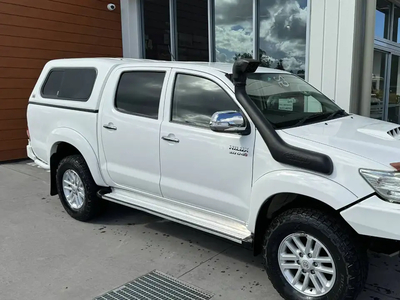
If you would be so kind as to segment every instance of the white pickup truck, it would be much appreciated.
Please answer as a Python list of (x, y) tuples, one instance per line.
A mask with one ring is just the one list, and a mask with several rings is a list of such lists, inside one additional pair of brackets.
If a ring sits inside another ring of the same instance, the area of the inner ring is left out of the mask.
[(58, 194), (65, 209), (73, 218), (83, 221), (90, 219), (103, 209), (106, 202), (111, 201), (164, 217), (254, 248), (255, 254), (263, 252), (267, 273), (274, 286), (285, 299), (355, 299), (363, 287), (368, 271), (367, 248), (375, 242), (400, 241), (400, 129), (398, 125), (347, 113), (301, 78), (286, 72), (258, 67), (258, 62), (250, 59), (238, 61), (234, 64), (168, 62), (110, 58), (53, 60), (46, 64), (30, 97), (27, 111), (29, 143), (27, 147), (28, 156), (40, 166), (51, 171), (51, 195)]

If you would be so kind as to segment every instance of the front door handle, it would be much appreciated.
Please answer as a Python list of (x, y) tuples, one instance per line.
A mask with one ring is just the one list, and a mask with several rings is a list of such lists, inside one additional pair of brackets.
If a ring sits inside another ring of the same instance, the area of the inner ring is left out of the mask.
[(103, 127), (110, 130), (117, 130), (117, 128), (114, 124), (110, 122), (111, 123), (105, 124), (104, 123)]
[(162, 139), (166, 141), (177, 143), (179, 143), (179, 139), (178, 139), (172, 135), (171, 134), (167, 136), (163, 136)]

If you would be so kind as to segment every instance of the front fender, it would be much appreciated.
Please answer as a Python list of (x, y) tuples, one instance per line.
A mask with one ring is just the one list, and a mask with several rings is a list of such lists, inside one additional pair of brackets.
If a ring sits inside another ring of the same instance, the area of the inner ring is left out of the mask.
[(313, 198), (319, 200), (336, 210), (346, 206), (358, 200), (356, 195), (351, 192), (343, 186), (325, 177), (302, 171), (290, 170), (281, 170), (268, 173), (264, 175), (254, 183), (251, 196), (251, 208), (249, 217), (248, 228), (251, 232), (255, 232), (256, 223), (259, 210), (267, 199), (277, 194), (286, 193), (290, 193), (297, 194)]
[(47, 140), (47, 145), (51, 145), (51, 146), (48, 158), (49, 163), (52, 155), (56, 152), (58, 144), (62, 142), (68, 143), (76, 148), (81, 153), (87, 164), (94, 180), (97, 185), (102, 186), (107, 186), (101, 174), (101, 171), (99, 167), (99, 164), (96, 153), (93, 148), (87, 140), (80, 134), (76, 131), (70, 128), (57, 128), (51, 132)]

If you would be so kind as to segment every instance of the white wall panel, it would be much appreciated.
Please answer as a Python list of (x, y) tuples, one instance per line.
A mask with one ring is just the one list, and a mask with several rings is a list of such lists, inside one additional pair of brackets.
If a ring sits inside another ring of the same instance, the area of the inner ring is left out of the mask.
[(121, 8), (122, 37), (123, 39), (123, 56), (131, 58), (139, 58), (143, 57), (142, 50), (142, 40), (141, 17), (140, 0), (120, 0)]
[(338, 104), (345, 109), (349, 111), (351, 98), (352, 78), (354, 47), (355, 18), (356, 0), (341, 0), (339, 16), (340, 15), (338, 39), (337, 71), (335, 90), (336, 88), (335, 98)]
[(313, 85), (318, 89), (322, 89), (322, 69), (324, 57), (323, 52), (325, 34), (324, 36), (325, 20), (325, 0), (310, 0), (311, 17), (309, 21), (310, 30), (309, 47), (309, 82)]
[(322, 66), (322, 89), (326, 95), (331, 98), (335, 98), (336, 93), (334, 82), (336, 82), (337, 68), (338, 44), (339, 27), (340, 15), (340, 0), (329, 0), (325, 2), (325, 20), (324, 33), (325, 37), (322, 52), (323, 50), (323, 56), (324, 58)]
[(310, 35), (309, 82), (320, 90), (330, 98), (335, 100), (340, 106), (348, 111), (350, 107), (354, 42), (354, 32), (355, 18), (356, 0), (310, 0), (311, 12), (310, 25)]

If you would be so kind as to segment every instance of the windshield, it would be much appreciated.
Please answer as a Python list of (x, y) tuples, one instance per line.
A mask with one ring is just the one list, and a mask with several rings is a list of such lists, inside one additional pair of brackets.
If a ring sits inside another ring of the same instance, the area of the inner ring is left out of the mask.
[(300, 78), (294, 75), (288, 74), (258, 73), (248, 74), (246, 91), (249, 96), (275, 128), (282, 128), (302, 125), (307, 123), (323, 121), (337, 117), (348, 115), (331, 100)]

